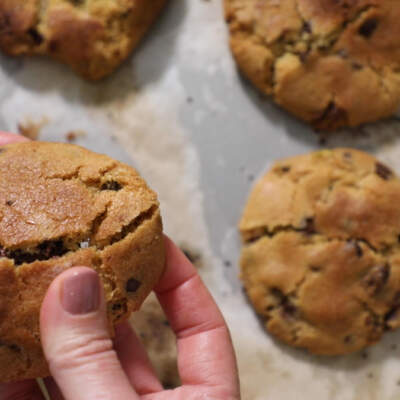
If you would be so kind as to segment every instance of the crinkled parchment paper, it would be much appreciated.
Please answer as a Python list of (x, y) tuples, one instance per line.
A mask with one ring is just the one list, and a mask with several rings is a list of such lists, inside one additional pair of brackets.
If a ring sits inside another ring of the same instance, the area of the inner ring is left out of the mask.
[[(19, 125), (39, 124), (39, 140), (70, 140), (134, 165), (159, 193), (166, 230), (195, 260), (201, 274), (223, 311), (231, 329), (238, 359), (244, 400), (274, 399), (343, 400), (388, 400), (400, 398), (400, 333), (389, 333), (381, 343), (361, 353), (335, 358), (313, 357), (302, 351), (291, 349), (274, 341), (263, 329), (246, 300), (237, 277), (240, 243), (236, 230), (236, 225), (252, 183), (275, 159), (320, 148), (319, 138), (309, 129), (263, 98), (238, 76), (230, 56), (220, 0), (171, 0), (170, 5), (157, 25), (132, 58), (110, 78), (98, 84), (90, 84), (73, 75), (66, 67), (44, 59), (12, 59), (0, 56), (0, 128), (16, 132)], [(167, 385), (175, 385), (173, 338), (153, 298), (149, 300), (143, 310), (131, 320), (157, 362), (158, 371)], [(344, 131), (327, 140), (326, 146), (351, 146), (371, 151), (400, 173), (399, 140), (400, 121), (392, 120), (349, 132)]]

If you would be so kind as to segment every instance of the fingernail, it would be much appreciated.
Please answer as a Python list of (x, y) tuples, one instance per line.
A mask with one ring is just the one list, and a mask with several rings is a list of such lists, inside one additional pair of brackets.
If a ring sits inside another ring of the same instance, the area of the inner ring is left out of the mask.
[(85, 314), (98, 310), (100, 303), (100, 284), (98, 276), (95, 271), (89, 270), (80, 271), (73, 274), (64, 280), (62, 289), (61, 302), (64, 309), (71, 314)]

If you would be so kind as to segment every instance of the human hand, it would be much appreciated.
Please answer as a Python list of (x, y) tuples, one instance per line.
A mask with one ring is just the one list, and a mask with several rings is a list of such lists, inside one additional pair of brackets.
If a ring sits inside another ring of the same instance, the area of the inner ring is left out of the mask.
[[(173, 390), (164, 390), (156, 376), (144, 349), (128, 323), (123, 323), (116, 328), (116, 336), (113, 341), (108, 335), (104, 296), (97, 274), (91, 269), (84, 267), (74, 267), (59, 275), (52, 283), (43, 302), (41, 312), (41, 326), (42, 344), (52, 377), (45, 379), (45, 383), (52, 400), (143, 399), (148, 400), (179, 399), (189, 400), (206, 399), (236, 400), (240, 398), (238, 378), (234, 353), (228, 329), (218, 308), (192, 265), (172, 241), (166, 238), (166, 272), (155, 290), (158, 298), (177, 337), (178, 365), (182, 386)], [(0, 400), (44, 400), (35, 380), (10, 384), (0, 385)], [(25, 139), (18, 136), (0, 133), (0, 145)], [(79, 294), (74, 301), (62, 295), (65, 285)]]

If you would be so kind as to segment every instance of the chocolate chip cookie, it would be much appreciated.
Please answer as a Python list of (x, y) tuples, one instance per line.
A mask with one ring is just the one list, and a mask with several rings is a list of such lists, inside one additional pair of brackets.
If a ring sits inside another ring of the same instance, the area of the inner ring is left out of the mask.
[(262, 318), (268, 331), (290, 345), (307, 349), (316, 354), (334, 355), (354, 352), (378, 341), (385, 332), (400, 327), (400, 181), (393, 171), (370, 155), (355, 150), (335, 149), (295, 157), (280, 161), (256, 184), (250, 196), (240, 223), (240, 230), (244, 244), (241, 259), (241, 276), (249, 298), (257, 312)]
[(48, 369), (42, 353), (39, 330), (39, 310), (46, 291), (53, 279), (63, 271), (73, 266), (87, 266), (97, 271), (104, 286), (111, 332), (114, 324), (127, 318), (132, 311), (137, 310), (159, 279), (164, 269), (164, 250), (160, 212), (156, 195), (133, 168), (102, 155), (96, 154), (74, 145), (31, 142), (0, 147), (0, 383), (48, 375)]
[(224, 0), (227, 20), (230, 28), (232, 52), (242, 72), (263, 92), (271, 96), (276, 103), (319, 130), (332, 130), (345, 126), (354, 126), (388, 117), (396, 111), (400, 102), (400, 2), (391, 0)]
[(77, 1), (65, 0), (0, 0), (0, 48), (6, 53), (14, 56), (25, 55), (48, 55), (71, 66), (78, 73), (88, 79), (95, 80), (100, 79), (112, 73), (128, 56), (157, 17), (167, 0), (81, 0)]

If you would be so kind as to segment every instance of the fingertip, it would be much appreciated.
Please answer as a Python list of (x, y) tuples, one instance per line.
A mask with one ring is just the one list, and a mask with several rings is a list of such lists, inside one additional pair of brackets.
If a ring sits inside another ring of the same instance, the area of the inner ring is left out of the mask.
[(84, 266), (77, 266), (68, 269), (59, 274), (51, 283), (47, 291), (41, 306), (40, 316), (40, 320), (41, 326), (47, 326), (49, 320), (57, 316), (60, 316), (59, 310), (63, 308), (61, 305), (61, 298), (64, 284), (69, 280), (75, 277), (78, 277), (85, 274), (86, 275), (96, 276), (96, 279), (98, 279), (98, 275), (95, 270)]
[(1, 146), (13, 143), (24, 142), (28, 142), (29, 140), (23, 136), (17, 134), (1, 131), (0, 132), (0, 146)]

